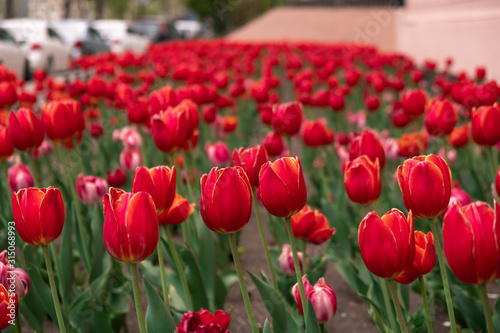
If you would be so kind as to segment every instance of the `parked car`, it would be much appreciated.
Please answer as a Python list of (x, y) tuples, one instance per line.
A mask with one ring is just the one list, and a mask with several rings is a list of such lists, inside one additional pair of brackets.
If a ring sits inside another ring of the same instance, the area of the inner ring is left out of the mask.
[(162, 20), (147, 20), (145, 19), (143, 20), (134, 21), (131, 26), (131, 29), (135, 31), (141, 35), (148, 38), (152, 43), (164, 42), (165, 41), (183, 39), (182, 35), (179, 33), (172, 23), (169, 23)]
[(204, 26), (199, 21), (193, 20), (179, 20), (175, 21), (174, 26), (178, 32), (182, 35), (184, 39), (191, 39), (204, 37)]
[(130, 50), (138, 53), (143, 52), (148, 48), (150, 41), (145, 37), (141, 35), (129, 27), (126, 21), (122, 20), (97, 20), (93, 22), (93, 27), (100, 32), (100, 33), (108, 42), (108, 44), (112, 52), (117, 53), (121, 53), (127, 50)]
[(14, 38), (6, 29), (0, 28), (0, 63), (6, 66), (7, 68), (16, 72), (17, 77), (28, 79), (28, 66), (26, 57), (26, 53), (16, 42)]
[(47, 74), (53, 71), (67, 70), (70, 57), (70, 48), (64, 42), (60, 35), (54, 29), (50, 27), (46, 21), (29, 19), (7, 19), (2, 22), (1, 26), (10, 33), (25, 52), (28, 60), (30, 73), (37, 69), (44, 69)]
[(52, 22), (51, 27), (55, 29), (61, 36), (65, 42), (70, 48), (70, 52), (72, 59), (82, 55), (95, 54), (110, 51), (110, 49), (106, 41), (96, 29), (92, 27), (92, 22), (87, 20), (77, 19), (66, 19)]

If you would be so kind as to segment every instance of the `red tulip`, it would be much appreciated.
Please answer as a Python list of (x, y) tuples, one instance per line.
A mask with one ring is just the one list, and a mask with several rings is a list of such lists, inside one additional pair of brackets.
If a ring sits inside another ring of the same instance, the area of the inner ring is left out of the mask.
[(349, 198), (354, 202), (360, 204), (369, 204), (375, 201), (379, 198), (381, 191), (381, 184), (380, 169), (378, 159), (373, 163), (366, 155), (362, 155), (354, 160), (347, 163), (344, 173), (344, 185)]
[(14, 320), (16, 319), (18, 312), (18, 298), (17, 294), (10, 294), (10, 293), (3, 284), (0, 284), (0, 331), (6, 329), (12, 322), (15, 326)]
[(126, 184), (127, 178), (126, 174), (125, 173), (121, 168), (117, 167), (116, 167), (112, 173), (108, 170), (106, 171), (107, 175), (107, 181), (109, 185), (109, 186), (118, 188), (121, 187)]
[(465, 191), (458, 187), (458, 185), (454, 185), (456, 186), (451, 190), (450, 199), (447, 209), (443, 214), (443, 215), (456, 203), (457, 203), (461, 206), (469, 205), (472, 201), (469, 195)]
[(340, 93), (332, 93), (330, 94), (329, 103), (330, 107), (336, 112), (339, 112), (343, 110), (345, 106), (345, 102), (344, 95)]
[[(303, 276), (303, 280), (306, 296), (312, 303), (318, 323), (322, 324), (332, 319), (336, 312), (337, 308), (337, 304), (336, 295), (332, 287), (328, 285), (323, 277), (318, 280), (314, 286), (311, 286), (306, 276)], [(295, 284), (292, 290), (292, 295), (293, 295), (300, 313), (304, 315), (298, 284)]]
[(380, 106), (380, 101), (378, 96), (373, 96), (367, 95), (365, 98), (365, 105), (368, 110), (368, 111), (372, 112), (378, 110)]
[(403, 284), (409, 284), (416, 280), (417, 278), (430, 272), (434, 268), (436, 261), (436, 256), (433, 236), (431, 232), (425, 234), (419, 231), (415, 231), (415, 255), (414, 260), (412, 264), (404, 274), (399, 276), (395, 278), (396, 281)]
[(500, 140), (500, 131), (498, 128), (498, 124), (500, 124), (500, 107), (498, 103), (496, 103), (492, 106), (483, 106), (473, 110), (471, 118), (471, 123), (472, 137), (475, 142), (480, 145), (487, 146), (492, 146), (497, 144)]
[(433, 218), (443, 213), (446, 209), (450, 200), (451, 188), (451, 172), (446, 162), (441, 158), (432, 154), (431, 155), (414, 157), (405, 161), (404, 164), (398, 167), (398, 180), (400, 189), (403, 195), (404, 202), (407, 209), (412, 211), (415, 216), (426, 219)]
[(212, 230), (217, 232), (226, 234), (236, 232), (242, 229), (248, 222), (250, 218), (252, 207), (252, 190), (249, 179), (243, 169), (238, 166), (219, 169), (214, 167), (208, 175), (204, 174), (201, 179), (200, 213), (207, 227)]
[(230, 116), (226, 116), (222, 118), (222, 131), (225, 133), (230, 133), (234, 131), (237, 128), (238, 124), (238, 118), (236, 117)]
[(180, 107), (178, 108), (172, 108), (154, 115), (151, 120), (151, 129), (153, 138), (156, 145), (161, 151), (168, 153), (174, 152), (184, 147), (186, 143), (190, 138), (193, 132), (192, 126), (190, 122), (190, 117), (188, 109), (184, 107)]
[(148, 108), (149, 107), (148, 100), (144, 97), (139, 97), (133, 101), (128, 105), (127, 110), (127, 118), (130, 123), (135, 124), (146, 124), (150, 120), (150, 116)]
[(282, 138), (278, 133), (274, 132), (269, 132), (264, 139), (264, 140), (262, 144), (265, 148), (268, 154), (272, 156), (276, 156), (281, 154), (283, 150), (284, 146), (283, 140)]
[(297, 102), (292, 102), (285, 104), (280, 104), (274, 112), (272, 119), (271, 124), (275, 132), (281, 134), (285, 135), (292, 136), (298, 133), (300, 129), (302, 123), (303, 113), (301, 104)]
[(177, 225), (182, 223), (194, 212), (196, 204), (189, 204), (188, 200), (184, 198), (179, 194), (176, 194), (174, 200), (169, 209), (164, 212), (158, 216), (160, 225), (168, 224), (173, 225)]
[(362, 134), (354, 138), (351, 143), (349, 152), (349, 156), (350, 160), (353, 160), (360, 156), (365, 155), (374, 163), (378, 159), (381, 168), (385, 167), (385, 153), (384, 149), (377, 136), (373, 131), (364, 129)]
[(74, 139), (81, 140), (81, 135), (85, 128), (85, 120), (81, 108), (80, 103), (74, 100), (63, 100), (61, 101), (52, 101), (42, 107), (42, 112), (41, 116), (47, 136), (54, 141), (61, 141), (72, 144)]
[(16, 148), (22, 151), (32, 151), (40, 146), (44, 138), (44, 131), (42, 122), (30, 109), (20, 108), (17, 112), (11, 111), (9, 118), (9, 122), (8, 131), (13, 144)]
[(28, 244), (39, 246), (48, 245), (58, 238), (62, 231), (65, 218), (65, 208), (61, 193), (59, 189), (50, 186), (47, 188), (32, 188), (22, 189), (14, 193), (12, 199), (12, 206), (14, 219), (16, 226), (16, 230), (21, 238)]
[(88, 82), (88, 86), (87, 90), (90, 96), (97, 97), (104, 97), (106, 93), (106, 82), (103, 77), (96, 76), (92, 76)]
[(246, 148), (246, 149), (242, 147), (238, 150), (234, 149), (232, 159), (233, 157), (233, 166), (241, 166), (245, 171), (249, 179), (251, 184), (254, 188), (258, 187), (259, 183), (259, 173), (261, 168), (264, 163), (268, 162), (268, 157), (265, 147), (258, 145), (260, 146)]
[(216, 107), (213, 105), (207, 105), (209, 106), (204, 106), (202, 110), (203, 120), (208, 124), (210, 124), (214, 122), (216, 115)]
[(408, 133), (402, 134), (400, 140), (399, 138), (397, 142), (399, 153), (400, 155), (408, 158), (416, 156), (426, 151), (428, 146), (427, 139), (427, 133), (424, 131), (417, 133)]
[(336, 231), (336, 228), (331, 228), (325, 216), (316, 210), (313, 211), (310, 206), (306, 206), (300, 211), (291, 217), (292, 227), (293, 233), (295, 238), (303, 239), (317, 245), (324, 243), (334, 235)]
[(430, 108), (425, 115), (425, 126), (427, 130), (431, 135), (438, 136), (444, 136), (450, 134), (453, 130), (457, 122), (457, 114), (451, 102), (447, 100), (441, 101), (434, 101)]
[(449, 144), (456, 148), (459, 148), (464, 146), (468, 144), (469, 138), (469, 133), (470, 125), (466, 124), (463, 125), (454, 129), (449, 135), (447, 140)]
[(152, 116), (166, 110), (170, 107), (174, 107), (177, 106), (177, 98), (175, 92), (172, 88), (167, 86), (152, 92), (149, 97), (149, 112), (151, 116)]
[(134, 193), (143, 191), (150, 194), (155, 204), (157, 214), (159, 215), (166, 211), (172, 204), (175, 198), (176, 182), (176, 171), (175, 167), (170, 168), (166, 166), (159, 166), (149, 169), (143, 166), (136, 168), (132, 184), (132, 189)]
[(283, 157), (272, 163), (268, 162), (262, 166), (259, 175), (259, 189), (262, 202), (266, 208), (272, 215), (280, 217), (289, 217), (295, 214), (304, 207), (307, 199), (307, 193), (304, 178), (300, 161), (298, 157)]
[[(14, 266), (9, 263), (10, 256), (7, 250), (3, 250), (0, 254), (0, 284), (4, 286), (14, 287), (13, 293), (20, 299), (23, 299), (28, 293), (30, 289), (31, 282), (29, 277), (26, 272), (22, 269)], [(0, 318), (2, 318), (1, 314)]]
[(9, 186), (13, 193), (23, 188), (34, 187), (34, 180), (32, 175), (28, 167), (22, 163), (18, 163), (8, 169), (8, 176)]
[(0, 82), (0, 109), (2, 109), (10, 107), (17, 102), (18, 98), (17, 88), (15, 83), (9, 82)]
[(105, 179), (93, 176), (85, 176), (81, 172), (77, 177), (75, 187), (78, 196), (81, 202), (86, 205), (92, 205), (97, 204), (102, 201), (103, 196), (105, 195), (109, 187), (107, 182)]
[(326, 127), (326, 119), (322, 118), (315, 121), (304, 121), (302, 128), (302, 134), (304, 142), (307, 146), (312, 147), (317, 147), (330, 144), (334, 141), (334, 133)]
[[(288, 244), (283, 244), (282, 251), (279, 257), (280, 266), (285, 274), (291, 276), (295, 276), (295, 268), (291, 246)], [(303, 269), (303, 253), (298, 250), (297, 254), (299, 261), (299, 265), (302, 273)], [(309, 265), (309, 260), (306, 261), (306, 267), (310, 266)]]
[(219, 141), (213, 144), (209, 142), (205, 143), (205, 152), (208, 158), (213, 165), (220, 166), (225, 165), (230, 159), (230, 153), (226, 143), (222, 141)]
[(410, 117), (417, 117), (423, 114), (425, 110), (427, 99), (425, 92), (422, 90), (409, 90), (404, 92), (401, 100), (403, 111)]
[(5, 160), (12, 155), (14, 151), (14, 147), (7, 129), (4, 125), (0, 124), (0, 161), (4, 161)]
[(202, 308), (200, 311), (196, 312), (190, 311), (184, 314), (180, 322), (177, 326), (177, 333), (192, 333), (196, 332), (211, 333), (229, 333), (228, 327), (230, 322), (230, 318), (229, 314), (221, 310), (216, 310), (213, 316), (209, 311)]
[(382, 278), (389, 279), (395, 278), (403, 274), (413, 264), (415, 254), (414, 222), (412, 212), (410, 211), (407, 219), (403, 213), (396, 209), (392, 209), (380, 218), (374, 211), (368, 213), (362, 221), (359, 227), (358, 234), (358, 240), (362, 259), (368, 269), (374, 274)]
[(142, 261), (149, 257), (156, 249), (159, 237), (158, 219), (154, 202), (150, 195), (146, 192), (128, 193), (120, 189), (110, 188), (109, 194), (105, 194), (103, 201), (104, 211), (104, 227), (103, 234), (104, 244), (107, 251), (114, 259), (127, 263), (137, 263)]
[(461, 281), (465, 283), (476, 284), (485, 284), (500, 278), (500, 206), (495, 201), (495, 209), (485, 202), (477, 201), (462, 207), (457, 204), (451, 207), (446, 214), (443, 221), (443, 245), (448, 264), (456, 277)]

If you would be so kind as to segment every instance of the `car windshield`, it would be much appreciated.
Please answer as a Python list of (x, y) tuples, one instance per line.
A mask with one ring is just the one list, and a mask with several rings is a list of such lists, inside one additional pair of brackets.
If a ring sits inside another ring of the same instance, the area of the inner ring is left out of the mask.
[(133, 25), (133, 29), (139, 33), (142, 34), (149, 36), (154, 36), (157, 32), (158, 34), (159, 27), (157, 23), (155, 22), (135, 22)]
[(70, 43), (84, 38), (87, 30), (87, 25), (82, 22), (75, 22), (65, 21), (63, 22), (55, 22), (51, 25), (63, 39), (65, 42)]
[(16, 40), (21, 42), (33, 40), (40, 39), (46, 31), (46, 25), (35, 21), (24, 21), (20, 22), (6, 22), (2, 25)]

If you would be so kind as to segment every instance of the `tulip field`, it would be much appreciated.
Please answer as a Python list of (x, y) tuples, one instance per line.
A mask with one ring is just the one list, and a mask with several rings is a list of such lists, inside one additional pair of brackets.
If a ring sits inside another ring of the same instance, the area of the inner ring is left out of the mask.
[[(452, 58), (414, 62), (409, 55), (381, 52), (371, 45), (285, 42), (253, 43), (196, 40), (152, 45), (143, 55), (130, 52), (81, 57), (72, 62), (76, 77), (64, 80), (36, 70), (33, 83), (26, 83), (0, 64), (0, 280), (0, 329), (10, 332), (49, 332), (307, 333), (336, 332), (336, 318), (350, 300), (335, 295), (339, 281), (326, 278), (326, 270), (336, 270), (362, 304), (374, 330), (382, 332), (500, 332), (500, 286), (500, 206), (496, 203), (500, 190), (499, 150), (500, 146), (500, 88), (483, 66), (470, 74), (454, 68)], [(241, 243), (244, 229), (252, 225), (260, 232), (254, 236), (263, 259), (257, 267), (246, 267), (240, 256), (252, 256)], [(246, 314), (234, 314), (227, 301), (229, 288), (238, 286)], [(256, 308), (267, 317), (255, 316)]]

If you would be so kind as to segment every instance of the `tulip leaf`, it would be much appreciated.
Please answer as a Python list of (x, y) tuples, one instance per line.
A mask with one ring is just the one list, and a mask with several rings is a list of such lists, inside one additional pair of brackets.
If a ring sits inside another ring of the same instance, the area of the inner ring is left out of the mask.
[(307, 302), (307, 311), (305, 325), (305, 333), (320, 333), (320, 329), (312, 302), (308, 299)]
[(144, 283), (148, 299), (148, 305), (146, 313), (146, 324), (148, 333), (152, 333), (171, 332), (175, 332), (176, 326), (171, 314), (167, 309), (164, 303), (154, 288), (148, 280), (144, 278)]
[(86, 231), (84, 230), (80, 230), (78, 227), (78, 218), (76, 210), (77, 209), (75, 205), (73, 205), (75, 204), (71, 205), (72, 217), (72, 221), (74, 222), (73, 226), (75, 230), (75, 236), (78, 250), (81, 258), (88, 272), (89, 270), (90, 272), (91, 263), (86, 260), (84, 253), (84, 246), (89, 246), (87, 245), (82, 244), (81, 233)]
[(493, 310), (493, 320), (495, 331), (496, 332), (500, 332), (500, 298), (496, 300), (495, 307)]
[(268, 319), (267, 321), (267, 317), (264, 324), (264, 326), (263, 333), (272, 333), (270, 325)]
[(485, 333), (486, 327), (482, 306), (479, 301), (470, 295), (464, 288), (457, 285), (452, 286), (452, 291), (454, 295), (453, 303), (459, 310), (459, 314), (457, 314), (457, 317), (462, 316), (466, 323), (468, 327), (474, 330), (480, 329)]
[(92, 247), (93, 251), (92, 256), (93, 259), (91, 268), (90, 281), (91, 282), (96, 278), (102, 274), (103, 270), (103, 260), (99, 259), (105, 255), (105, 251), (103, 237), (103, 232), (101, 219), (104, 218), (100, 207), (103, 206), (93, 205), (95, 206), (90, 208), (92, 212), (91, 216), (90, 223), (92, 234)]
[[(43, 328), (43, 322), (44, 316), (40, 317), (42, 318), (37, 317), (37, 314), (31, 311), (34, 310), (29, 306), (33, 307), (33, 304), (38, 304), (30, 300), (29, 302), (25, 299), (21, 300), (19, 308), (20, 313), (29, 324), (30, 327), (36, 332), (40, 331), (41, 332)], [(28, 295), (30, 294), (29, 292)], [(27, 305), (29, 304), (30, 306)]]
[[(197, 225), (199, 242), (199, 248), (198, 257), (202, 274), (205, 281), (206, 293), (210, 306), (210, 311), (215, 311), (214, 304), (215, 306), (216, 278), (217, 277), (216, 248), (213, 233), (205, 227), (205, 225), (197, 218), (195, 218), (195, 224)], [(202, 227), (198, 224), (202, 223)]]
[(60, 260), (61, 264), (61, 274), (60, 278), (64, 289), (60, 291), (63, 299), (68, 299), (68, 295), (72, 292), (73, 271), (74, 273), (73, 264), (73, 257), (72, 240), (71, 223), (66, 222), (63, 228), (61, 250), (61, 256)]

